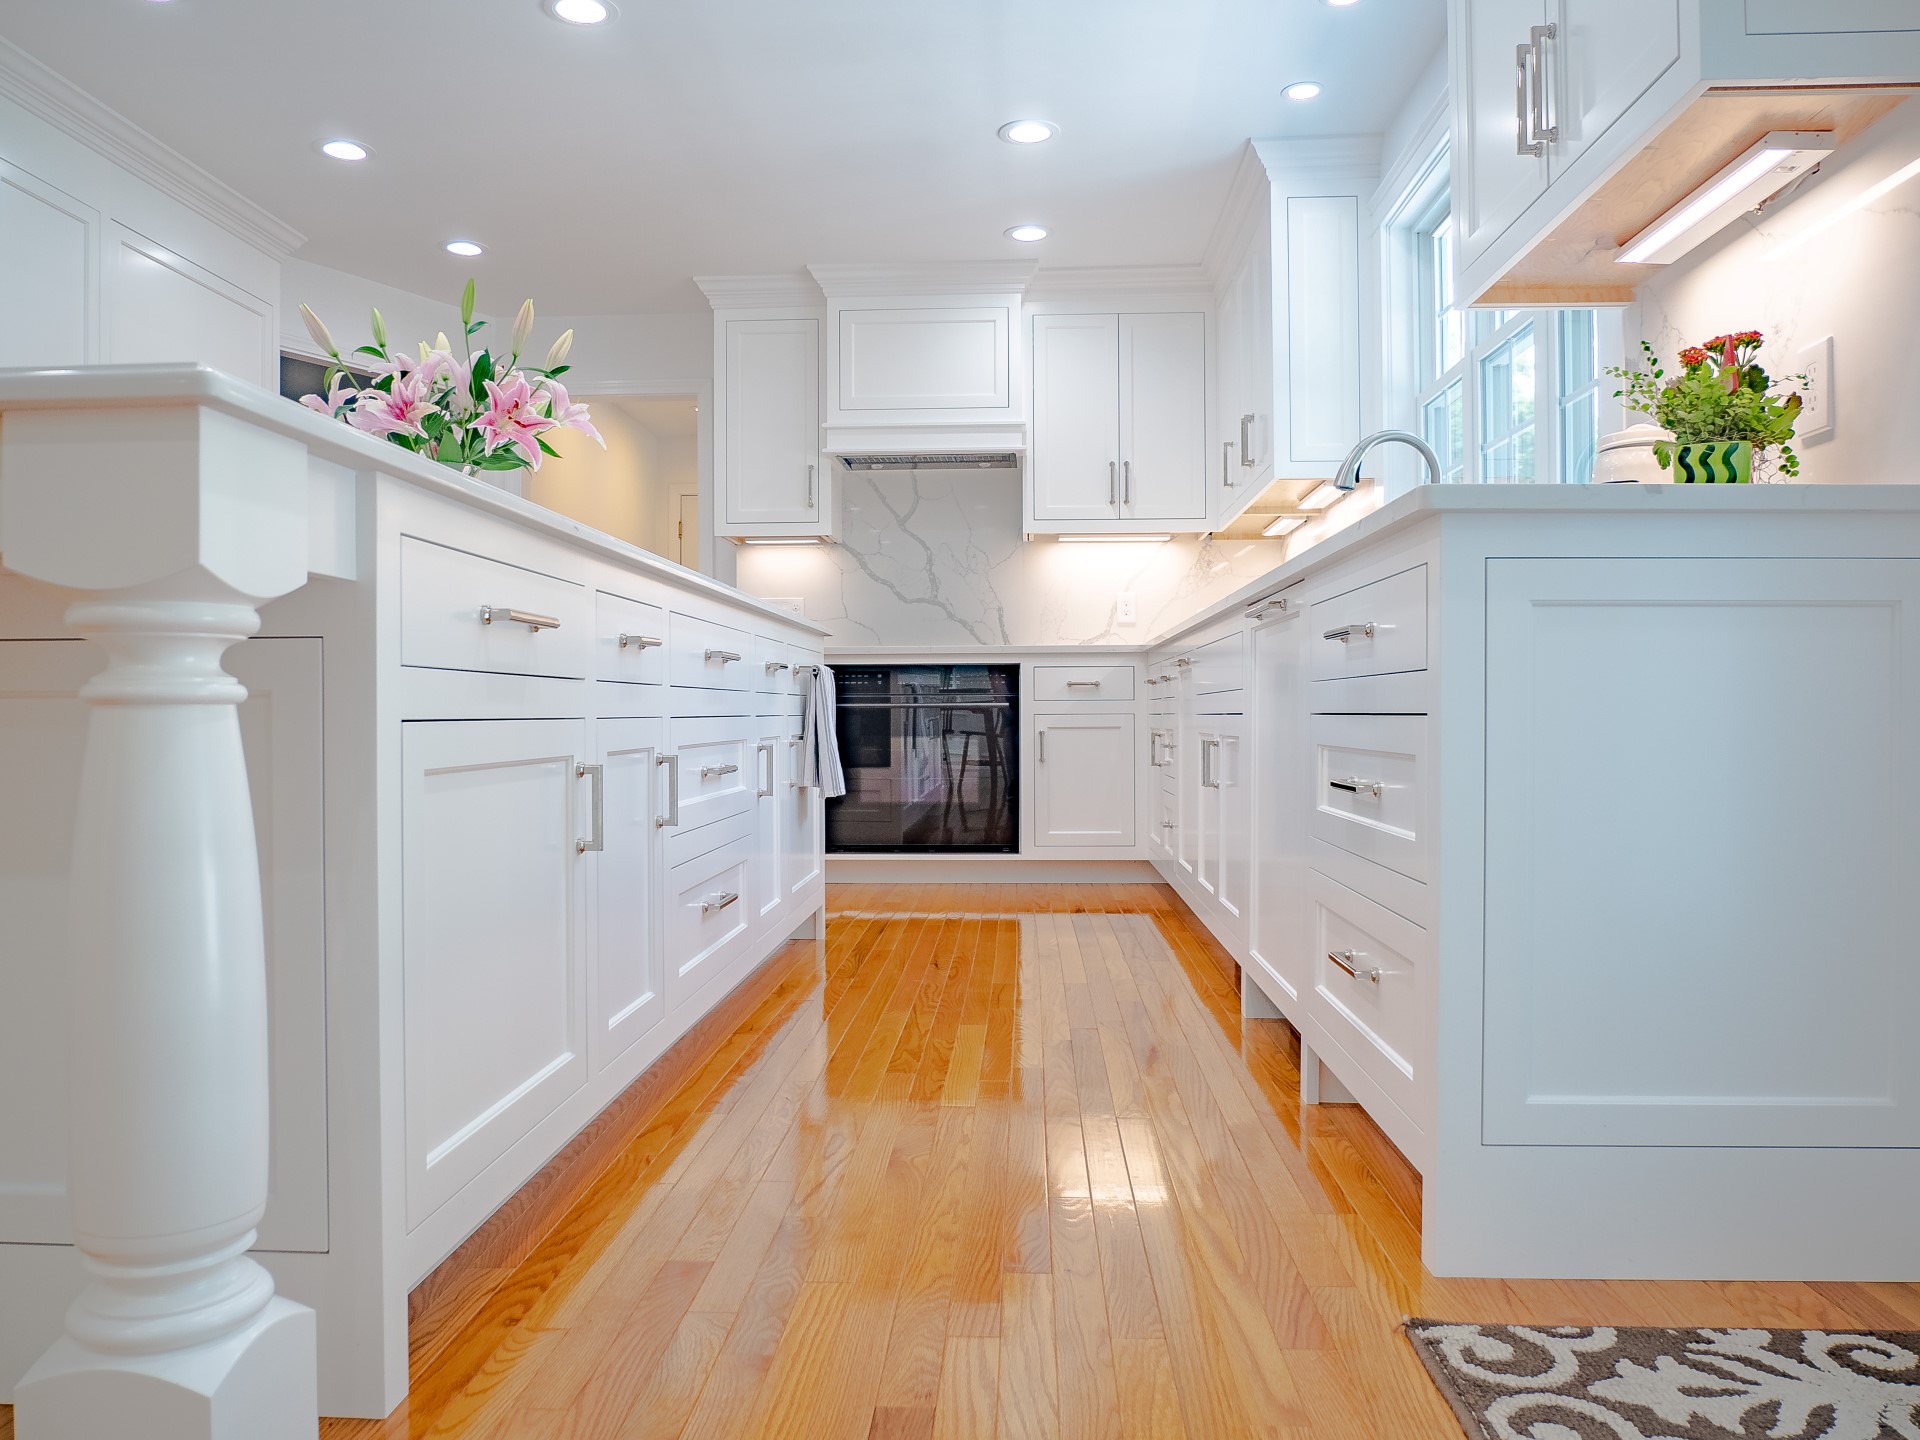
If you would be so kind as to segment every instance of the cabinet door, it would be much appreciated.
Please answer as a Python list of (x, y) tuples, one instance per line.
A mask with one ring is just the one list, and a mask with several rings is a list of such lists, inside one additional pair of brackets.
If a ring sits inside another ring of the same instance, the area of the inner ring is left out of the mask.
[(1205, 315), (1200, 312), (1118, 316), (1120, 457), (1122, 462), (1121, 515), (1132, 519), (1201, 520), (1205, 514), (1207, 388)]
[(1487, 562), (1485, 803), (1484, 1144), (1909, 1148), (1920, 1144), (1920, 1051), (1911, 1034), (1920, 999), (1912, 936), (1920, 931), (1920, 775), (1911, 759), (1920, 712), (1920, 565), (1913, 560), (1493, 560)]
[(787, 724), (784, 716), (765, 716), (756, 721), (750, 781), (754, 794), (754, 844), (753, 848), (752, 911), (757, 919), (777, 911), (784, 902), (782, 851), (785, 836), (783, 806), (779, 791), (779, 757), (785, 746)]
[(1306, 866), (1307, 760), (1304, 639), (1307, 631), (1297, 599), (1283, 611), (1272, 611), (1250, 630), (1252, 723), (1250, 788), (1252, 870), (1250, 882), (1249, 950), (1257, 983), (1297, 1023), (1307, 971), (1304, 883)]
[(662, 846), (660, 828), (662, 781), (658, 778), (663, 722), (657, 719), (619, 719), (598, 721), (598, 762), (602, 767), (602, 851), (587, 853), (591, 915), (589, 973), (591, 978), (589, 1060), (596, 1073), (624, 1052), (665, 1014), (659, 909)]
[(1215, 745), (1211, 778), (1215, 816), (1210, 831), (1214, 838), (1215, 855), (1213, 895), (1227, 928), (1226, 938), (1243, 943), (1247, 933), (1251, 871), (1250, 759), (1247, 720), (1243, 714), (1213, 717)]
[(1134, 843), (1135, 824), (1134, 779), (1137, 763), (1134, 745), (1134, 717), (1130, 714), (1066, 715), (1036, 715), (1035, 814), (1035, 843), (1045, 847), (1131, 847)]
[(1034, 519), (1047, 520), (1114, 518), (1119, 514), (1119, 316), (1105, 315), (1039, 315), (1034, 317), (1034, 410), (1030, 458)]
[(505, 1152), (583, 1083), (587, 1072), (580, 851), (589, 779), (577, 775), (586, 740), (585, 720), (406, 722), (402, 728), (403, 983), (408, 1222), (416, 1225)]
[(1548, 159), (1519, 153), (1516, 47), (1529, 44), (1533, 28), (1547, 23), (1548, 0), (1454, 0), (1450, 30), (1454, 51), (1455, 107), (1453, 161), (1453, 216), (1461, 263), (1478, 258), (1548, 186)]
[(1680, 0), (1556, 0), (1557, 37), (1547, 47), (1552, 84), (1550, 90), (1552, 121), (1559, 126), (1559, 140), (1549, 150), (1549, 166), (1556, 177), (1586, 150), (1680, 59)]
[[(76, 639), (0, 641), (0, 814), (0, 955), (0, 1196), (0, 1242), (63, 1245), (70, 1242), (67, 1177), (65, 972), (72, 830), (90, 708), (78, 692), (106, 663), (102, 646)], [(235, 646), (222, 662), (249, 692), (239, 711), (263, 890), (269, 1033), (270, 1184), (257, 1249), (324, 1252), (328, 1247), (321, 641), (263, 637)]]
[(782, 807), (782, 830), (781, 845), (783, 890), (789, 898), (804, 894), (817, 884), (823, 872), (822, 814), (818, 789), (801, 783), (803, 719), (791, 716), (785, 742), (780, 748), (781, 777), (779, 801)]
[(729, 321), (726, 326), (725, 517), (730, 524), (818, 524), (822, 515), (820, 453), (819, 322), (811, 318)]

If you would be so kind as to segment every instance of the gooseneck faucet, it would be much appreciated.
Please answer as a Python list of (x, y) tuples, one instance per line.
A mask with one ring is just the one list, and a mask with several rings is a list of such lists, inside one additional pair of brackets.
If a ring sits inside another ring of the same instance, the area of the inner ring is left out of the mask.
[(1410, 432), (1399, 430), (1383, 430), (1361, 440), (1340, 464), (1334, 475), (1333, 483), (1339, 490), (1348, 491), (1356, 489), (1360, 478), (1360, 467), (1367, 454), (1379, 445), (1386, 443), (1401, 443), (1417, 450), (1428, 465), (1429, 483), (1438, 484), (1442, 481), (1442, 468), (1436, 453), (1422, 438)]

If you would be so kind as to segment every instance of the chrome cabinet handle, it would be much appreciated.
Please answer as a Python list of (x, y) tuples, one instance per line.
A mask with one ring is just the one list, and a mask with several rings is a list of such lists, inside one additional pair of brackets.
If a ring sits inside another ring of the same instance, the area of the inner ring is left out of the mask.
[(700, 771), (700, 777), (703, 781), (720, 776), (736, 773), (740, 768), (735, 762), (712, 766), (703, 766)]
[(1109, 465), (1110, 492), (1109, 497), (1109, 504), (1117, 507), (1118, 501), (1118, 491), (1117, 462), (1110, 460)]
[(1531, 138), (1537, 145), (1559, 144), (1560, 134), (1558, 124), (1552, 123), (1550, 75), (1546, 62), (1546, 46), (1557, 39), (1557, 23), (1533, 27), (1530, 33), (1533, 127)]
[(792, 777), (788, 782), (788, 788), (796, 790), (802, 788), (801, 782), (798, 777), (801, 769), (800, 762), (800, 749), (803, 739), (795, 737), (787, 742), (792, 753), (790, 759)]
[(1038, 763), (1042, 764), (1046, 763), (1046, 736), (1048, 732), (1045, 728), (1041, 728), (1036, 731), (1038, 752), (1037, 759)]
[(766, 672), (770, 675), (791, 668), (789, 664), (785, 662), (778, 662), (770, 661), (765, 664)]
[[(1222, 788), (1218, 772), (1218, 757), (1221, 744), (1220, 739), (1206, 739), (1201, 742), (1201, 786), (1218, 790)], [(1213, 763), (1209, 764), (1210, 756)]]
[(807, 468), (808, 475), (806, 508), (810, 510), (815, 509), (816, 481), (816, 465), (810, 463)]
[(1328, 960), (1350, 976), (1377, 985), (1384, 971), (1376, 967), (1361, 968), (1355, 963), (1360, 957), (1356, 951), (1348, 950), (1341, 952), (1328, 951), (1327, 956)]
[(1183, 670), (1190, 668), (1194, 662), (1189, 658), (1183, 657), (1175, 660), (1175, 666)]
[(766, 761), (765, 773), (766, 777), (766, 784), (763, 790), (756, 784), (756, 798), (771, 798), (775, 792), (774, 773), (775, 768), (774, 759), (775, 747), (773, 742), (764, 741), (756, 744), (756, 773), (759, 768), (758, 756), (764, 754)]
[(1252, 622), (1261, 622), (1275, 613), (1288, 618), (1300, 612), (1294, 611), (1290, 597), (1277, 597), (1267, 601), (1259, 608), (1251, 613), (1249, 617)]
[(1149, 740), (1150, 768), (1165, 768), (1160, 748), (1165, 736), (1165, 731), (1156, 729), (1150, 731)]
[(1102, 682), (1095, 680), (1072, 680), (1067, 682), (1067, 688), (1100, 688)]
[(604, 764), (576, 764), (576, 778), (592, 777), (592, 838), (576, 840), (576, 853), (599, 852), (605, 850), (604, 775)]
[(1524, 157), (1539, 158), (1544, 152), (1544, 146), (1534, 140), (1530, 99), (1533, 51), (1531, 45), (1523, 43), (1517, 46), (1515, 54), (1516, 134), (1517, 155)]
[(710, 662), (717, 659), (724, 663), (738, 662), (742, 657), (739, 653), (709, 648), (704, 651), (704, 659)]
[(724, 893), (716, 899), (702, 899), (701, 904), (701, 912), (705, 914), (725, 909), (740, 899), (738, 891)]
[(1357, 778), (1329, 779), (1327, 783), (1330, 788), (1358, 795), (1363, 793), (1379, 799), (1383, 794), (1385, 787), (1384, 782), (1366, 780)]
[(667, 815), (656, 817), (656, 828), (677, 827), (680, 823), (680, 758), (677, 754), (656, 756), (656, 766), (667, 766), (669, 771), (669, 809)]
[(1252, 444), (1250, 436), (1251, 428), (1257, 417), (1254, 413), (1242, 415), (1240, 423), (1240, 433), (1241, 467), (1246, 468), (1254, 468), (1257, 462), (1252, 452)]
[(483, 605), (478, 612), (481, 623), (491, 626), (496, 620), (517, 624), (525, 624), (532, 632), (560, 628), (561, 622), (558, 618), (518, 609)]
[(1363, 623), (1351, 624), (1326, 632), (1322, 638), (1331, 641), (1338, 641), (1344, 645), (1355, 639), (1374, 639), (1378, 630), (1374, 621)]
[(659, 637), (621, 633), (618, 637), (619, 648), (623, 650), (631, 647), (639, 651), (661, 646), (665, 642)]
[(1232, 477), (1231, 457), (1234, 449), (1234, 442), (1227, 441), (1223, 443), (1222, 474), (1222, 483), (1225, 488), (1234, 488), (1235, 483)]
[(1122, 462), (1122, 474), (1123, 478), (1122, 491), (1122, 503), (1131, 504), (1131, 460)]

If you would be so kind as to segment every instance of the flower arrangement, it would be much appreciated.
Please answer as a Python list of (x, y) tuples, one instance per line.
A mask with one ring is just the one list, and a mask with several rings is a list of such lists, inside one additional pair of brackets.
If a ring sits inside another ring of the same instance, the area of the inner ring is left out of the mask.
[(1790, 444), (1803, 403), (1804, 376), (1791, 377), (1787, 384), (1795, 388), (1780, 396), (1773, 393), (1774, 381), (1757, 361), (1764, 336), (1756, 330), (1719, 336), (1679, 353), (1684, 373), (1669, 379), (1648, 342), (1641, 342), (1647, 368), (1613, 367), (1606, 373), (1625, 382), (1626, 389), (1614, 393), (1633, 410), (1646, 414), (1674, 435), (1674, 443), (1656, 445), (1653, 452), (1662, 468), (1670, 468), (1677, 447), (1712, 443), (1747, 442), (1759, 458), (1778, 447), (1781, 470), (1789, 477), (1799, 475), (1799, 458)]
[(504, 362), (485, 347), (475, 351), (472, 342), (488, 322), (474, 319), (475, 283), (469, 278), (460, 303), (463, 343), (457, 355), (443, 331), (431, 346), (421, 341), (415, 357), (402, 349), (389, 350), (385, 322), (377, 307), (371, 314), (372, 342), (342, 356), (325, 324), (307, 304), (299, 307), (307, 329), (331, 361), (323, 379), (327, 395), (305, 395), (300, 403), (361, 430), (466, 472), (538, 469), (544, 456), (558, 455), (545, 436), (562, 428), (577, 431), (606, 447), (583, 404), (573, 402), (561, 380), (574, 332), (569, 328), (554, 343), (541, 366), (520, 366), (520, 355), (533, 327), (534, 307), (529, 298), (518, 312)]

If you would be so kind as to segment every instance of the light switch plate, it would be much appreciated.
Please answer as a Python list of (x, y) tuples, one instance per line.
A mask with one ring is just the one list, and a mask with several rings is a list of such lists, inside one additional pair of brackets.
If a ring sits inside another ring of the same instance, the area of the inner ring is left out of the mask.
[(1835, 345), (1832, 337), (1827, 337), (1802, 348), (1799, 353), (1800, 370), (1807, 377), (1802, 410), (1795, 437), (1805, 441), (1826, 438), (1834, 433), (1835, 424), (1833, 398), (1834, 354)]

